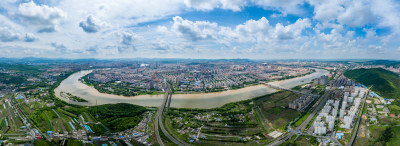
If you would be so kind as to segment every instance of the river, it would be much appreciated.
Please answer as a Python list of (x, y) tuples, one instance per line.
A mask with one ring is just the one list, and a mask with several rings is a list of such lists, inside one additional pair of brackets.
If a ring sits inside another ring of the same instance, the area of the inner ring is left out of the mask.
[[(128, 97), (109, 94), (101, 93), (94, 88), (87, 85), (79, 81), (80, 78), (92, 71), (90, 70), (85, 70), (73, 74), (61, 82), (59, 86), (54, 90), (57, 97), (71, 104), (86, 105), (90, 106), (93, 105), (120, 103), (129, 103), (144, 106), (151, 106), (155, 107), (160, 105), (165, 95), (143, 95)], [(234, 90), (230, 90), (221, 92), (209, 93), (185, 94), (174, 94), (172, 97), (171, 107), (184, 108), (201, 108), (205, 109), (219, 107), (227, 103), (249, 99), (276, 92), (277, 90), (271, 88), (264, 85), (256, 85)], [(270, 82), (270, 84), (286, 88), (290, 88), (310, 82), (313, 79), (329, 73), (328, 71), (320, 69), (315, 69), (317, 72), (304, 76), (280, 81)], [(60, 92), (67, 92), (87, 100), (89, 102), (74, 102), (60, 96)]]

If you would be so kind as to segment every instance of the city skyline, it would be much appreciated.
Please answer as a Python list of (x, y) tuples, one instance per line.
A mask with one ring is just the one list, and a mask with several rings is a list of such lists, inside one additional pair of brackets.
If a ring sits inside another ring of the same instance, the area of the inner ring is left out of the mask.
[(191, 0), (165, 1), (154, 0), (148, 1), (90, 1), (62, 0), (58, 1), (42, 0), (27, 1), (21, 0), (5, 0), (0, 2), (0, 57), (10, 58), (36, 57), (53, 58), (68, 58), (72, 59), (83, 58), (109, 59), (126, 58), (174, 58), (229, 59), (238, 58), (261, 59), (397, 59), (400, 54), (400, 44), (397, 40), (400, 34), (400, 2), (392, 0), (373, 1), (351, 0), (322, 1), (308, 0), (281, 1), (267, 0), (262, 1), (248, 0), (240, 0), (228, 1), (224, 0), (198, 1)]

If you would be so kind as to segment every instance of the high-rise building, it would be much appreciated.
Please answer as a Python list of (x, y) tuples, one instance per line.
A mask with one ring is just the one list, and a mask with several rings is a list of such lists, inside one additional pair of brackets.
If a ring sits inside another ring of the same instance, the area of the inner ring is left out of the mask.
[(328, 83), (328, 76), (322, 75), (324, 76), (322, 76), (318, 78), (314, 79), (314, 83), (312, 84), (317, 85), (327, 85)]

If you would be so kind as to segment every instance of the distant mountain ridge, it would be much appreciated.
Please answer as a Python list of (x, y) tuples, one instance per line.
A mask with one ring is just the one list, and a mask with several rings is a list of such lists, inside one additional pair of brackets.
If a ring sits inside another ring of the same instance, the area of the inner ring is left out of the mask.
[(376, 68), (366, 69), (362, 68), (360, 69), (350, 70), (345, 72), (344, 75), (347, 77), (367, 86), (369, 86), (373, 85), (372, 90), (385, 98), (395, 98), (400, 99), (400, 78), (399, 74), (380, 68)]

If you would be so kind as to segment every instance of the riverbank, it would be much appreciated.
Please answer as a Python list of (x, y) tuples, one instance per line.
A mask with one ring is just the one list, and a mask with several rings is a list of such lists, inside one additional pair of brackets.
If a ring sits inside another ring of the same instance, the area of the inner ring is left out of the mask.
[[(148, 90), (144, 88), (138, 87), (132, 87), (131, 88), (130, 83), (118, 83), (110, 82), (104, 83), (91, 80), (88, 77), (91, 72), (78, 79), (82, 82), (82, 83), (94, 88), (101, 93), (108, 94), (119, 95), (117, 96), (133, 97), (141, 95), (160, 95), (164, 94), (164, 92), (160, 90)], [(232, 87), (229, 88), (231, 89), (225, 89), (222, 87), (217, 89), (213, 89), (193, 90), (177, 91), (177, 89), (172, 89), (175, 90), (173, 94), (197, 94), (212, 93), (216, 93), (225, 91), (234, 90), (240, 89), (248, 87), (263, 84), (259, 81), (254, 81), (254, 82), (236, 86)], [(288, 76), (281, 78), (272, 80), (268, 80), (268, 82), (271, 82), (284, 80), (305, 76), (311, 74), (315, 72), (315, 70), (313, 70), (307, 73), (295, 76)]]
[[(131, 97), (127, 97), (109, 94), (100, 93), (95, 89), (86, 85), (79, 81), (80, 77), (90, 73), (90, 69), (85, 71), (81, 71), (71, 75), (66, 79), (54, 90), (57, 97), (69, 103), (74, 104), (91, 106), (93, 105), (121, 103), (129, 103), (144, 106), (157, 107), (162, 101), (165, 95), (140, 95)], [(277, 91), (264, 85), (257, 85), (239, 89), (220, 92), (193, 94), (177, 94), (172, 97), (171, 107), (184, 108), (206, 108), (206, 109), (219, 107), (227, 103), (249, 99), (273, 93)], [(309, 82), (313, 79), (323, 75), (327, 75), (329, 72), (325, 70), (317, 69), (315, 70), (317, 71), (309, 75), (291, 79), (272, 82), (269, 84), (275, 84), (287, 88), (291, 88), (304, 83)], [(60, 96), (60, 91), (71, 93), (71, 94), (82, 98), (88, 101), (84, 103), (78, 102), (73, 102)]]

